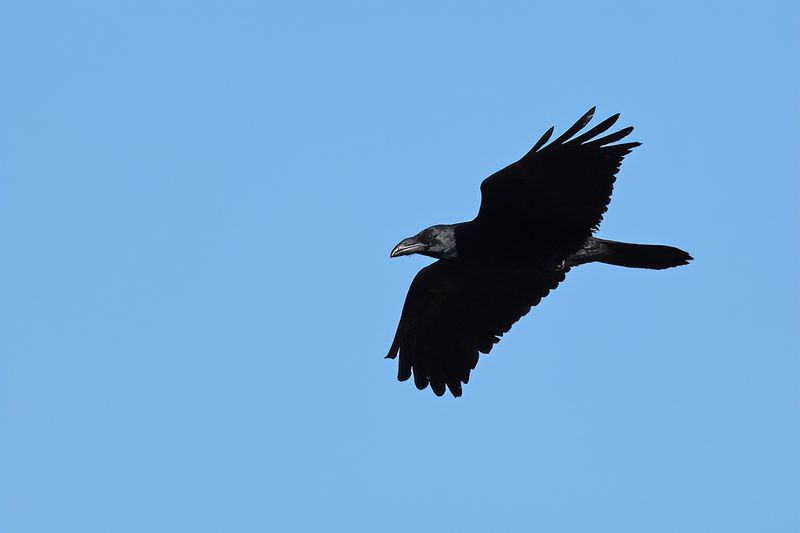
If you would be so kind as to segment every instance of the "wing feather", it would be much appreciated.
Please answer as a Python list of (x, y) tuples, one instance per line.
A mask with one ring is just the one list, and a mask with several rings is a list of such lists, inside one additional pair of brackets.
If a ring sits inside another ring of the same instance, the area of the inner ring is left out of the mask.
[(617, 122), (621, 114), (618, 113), (613, 115), (577, 137), (568, 142), (570, 144), (580, 144), (606, 131)]
[(440, 260), (421, 270), (412, 282), (403, 309), (395, 338), (387, 358), (398, 358), (398, 379), (405, 382), (412, 374), (417, 388), (423, 389), (430, 385), (436, 396), (442, 396), (447, 388), (456, 397), (462, 394), (462, 383), (466, 384), (479, 359), (479, 352), (488, 354), (505, 332), (564, 279), (565, 272), (545, 272), (529, 268), (490, 267), (449, 260)]
[(588, 111), (560, 136), (545, 148), (555, 148), (562, 144), (569, 139), (576, 133), (582, 129), (590, 122), (594, 115), (596, 108), (594, 106)]
[(551, 126), (542, 136), (536, 143), (530, 151), (529, 154), (534, 153), (546, 143), (550, 138), (554, 131), (554, 126)]
[(627, 136), (633, 131), (634, 127), (627, 127), (623, 129), (616, 132), (584, 144), (588, 148), (600, 147), (607, 145), (617, 141)]

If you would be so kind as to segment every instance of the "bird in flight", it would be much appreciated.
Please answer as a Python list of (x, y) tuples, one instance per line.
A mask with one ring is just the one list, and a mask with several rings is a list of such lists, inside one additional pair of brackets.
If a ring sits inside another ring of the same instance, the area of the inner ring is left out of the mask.
[(395, 336), (386, 358), (398, 359), (398, 379), (403, 382), (413, 376), (416, 387), (421, 390), (429, 386), (438, 397), (448, 388), (454, 397), (462, 396), (462, 384), (468, 383), (471, 371), (476, 367), (480, 353), (488, 354), (504, 333), (562, 281), (572, 266), (595, 262), (634, 268), (663, 269), (686, 264), (693, 258), (683, 250), (669, 246), (621, 243), (594, 237), (609, 203), (615, 178), (624, 157), (640, 142), (616, 143), (631, 134), (632, 126), (605, 135), (620, 116), (616, 114), (578, 135), (594, 116), (594, 106), (563, 134), (548, 144), (555, 128), (551, 127), (520, 160), (486, 178), (481, 185), (481, 204), (477, 216), (470, 222), (434, 225), (401, 242), (391, 251), (390, 258), (418, 253), (439, 259), (418, 272), (409, 289)]

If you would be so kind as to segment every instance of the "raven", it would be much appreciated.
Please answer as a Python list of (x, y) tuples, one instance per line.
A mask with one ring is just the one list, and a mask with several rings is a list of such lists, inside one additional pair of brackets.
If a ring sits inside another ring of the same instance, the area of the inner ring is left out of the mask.
[(482, 199), (478, 214), (472, 221), (448, 225), (434, 225), (401, 242), (391, 251), (390, 258), (419, 253), (439, 260), (417, 272), (408, 292), (394, 340), (386, 358), (398, 357), (398, 379), (405, 382), (413, 374), (415, 386), (421, 390), (429, 385), (438, 397), (448, 388), (453, 396), (459, 397), (482, 353), (488, 354), (504, 333), (562, 281), (572, 266), (595, 262), (635, 268), (663, 269), (687, 264), (693, 258), (683, 250), (668, 246), (621, 243), (593, 237), (609, 204), (615, 177), (625, 156), (640, 142), (616, 143), (634, 131), (631, 126), (598, 138), (616, 123), (619, 113), (576, 136), (594, 117), (594, 106), (563, 134), (546, 145), (555, 128), (549, 128), (528, 153), (518, 161), (486, 178), (481, 185)]

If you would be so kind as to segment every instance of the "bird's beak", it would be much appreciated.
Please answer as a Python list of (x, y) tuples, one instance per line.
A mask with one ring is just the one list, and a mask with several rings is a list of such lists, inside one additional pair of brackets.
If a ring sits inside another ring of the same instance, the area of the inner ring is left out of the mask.
[(423, 244), (419, 242), (413, 237), (405, 239), (393, 248), (390, 254), (390, 258), (417, 253), (424, 251), (427, 247)]

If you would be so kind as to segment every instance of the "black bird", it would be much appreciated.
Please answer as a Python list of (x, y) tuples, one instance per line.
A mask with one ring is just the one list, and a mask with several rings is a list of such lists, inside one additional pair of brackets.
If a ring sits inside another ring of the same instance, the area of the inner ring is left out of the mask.
[(632, 126), (601, 137), (620, 118), (618, 113), (575, 137), (593, 118), (594, 106), (563, 134), (545, 146), (554, 131), (552, 126), (523, 158), (485, 179), (481, 186), (482, 200), (478, 214), (472, 221), (449, 225), (434, 225), (399, 243), (391, 252), (390, 257), (421, 253), (439, 260), (418, 272), (409, 289), (396, 333), (387, 358), (399, 357), (398, 380), (405, 381), (413, 374), (416, 387), (422, 391), (429, 383), (436, 396), (443, 395), (446, 387), (458, 398), (482, 352), (487, 355), (505, 332), (563, 280), (571, 267), (596, 261), (631, 268), (663, 269), (687, 264), (693, 257), (675, 247), (622, 243), (593, 237), (609, 204), (615, 177), (625, 156), (640, 142), (615, 143), (632, 133)]

